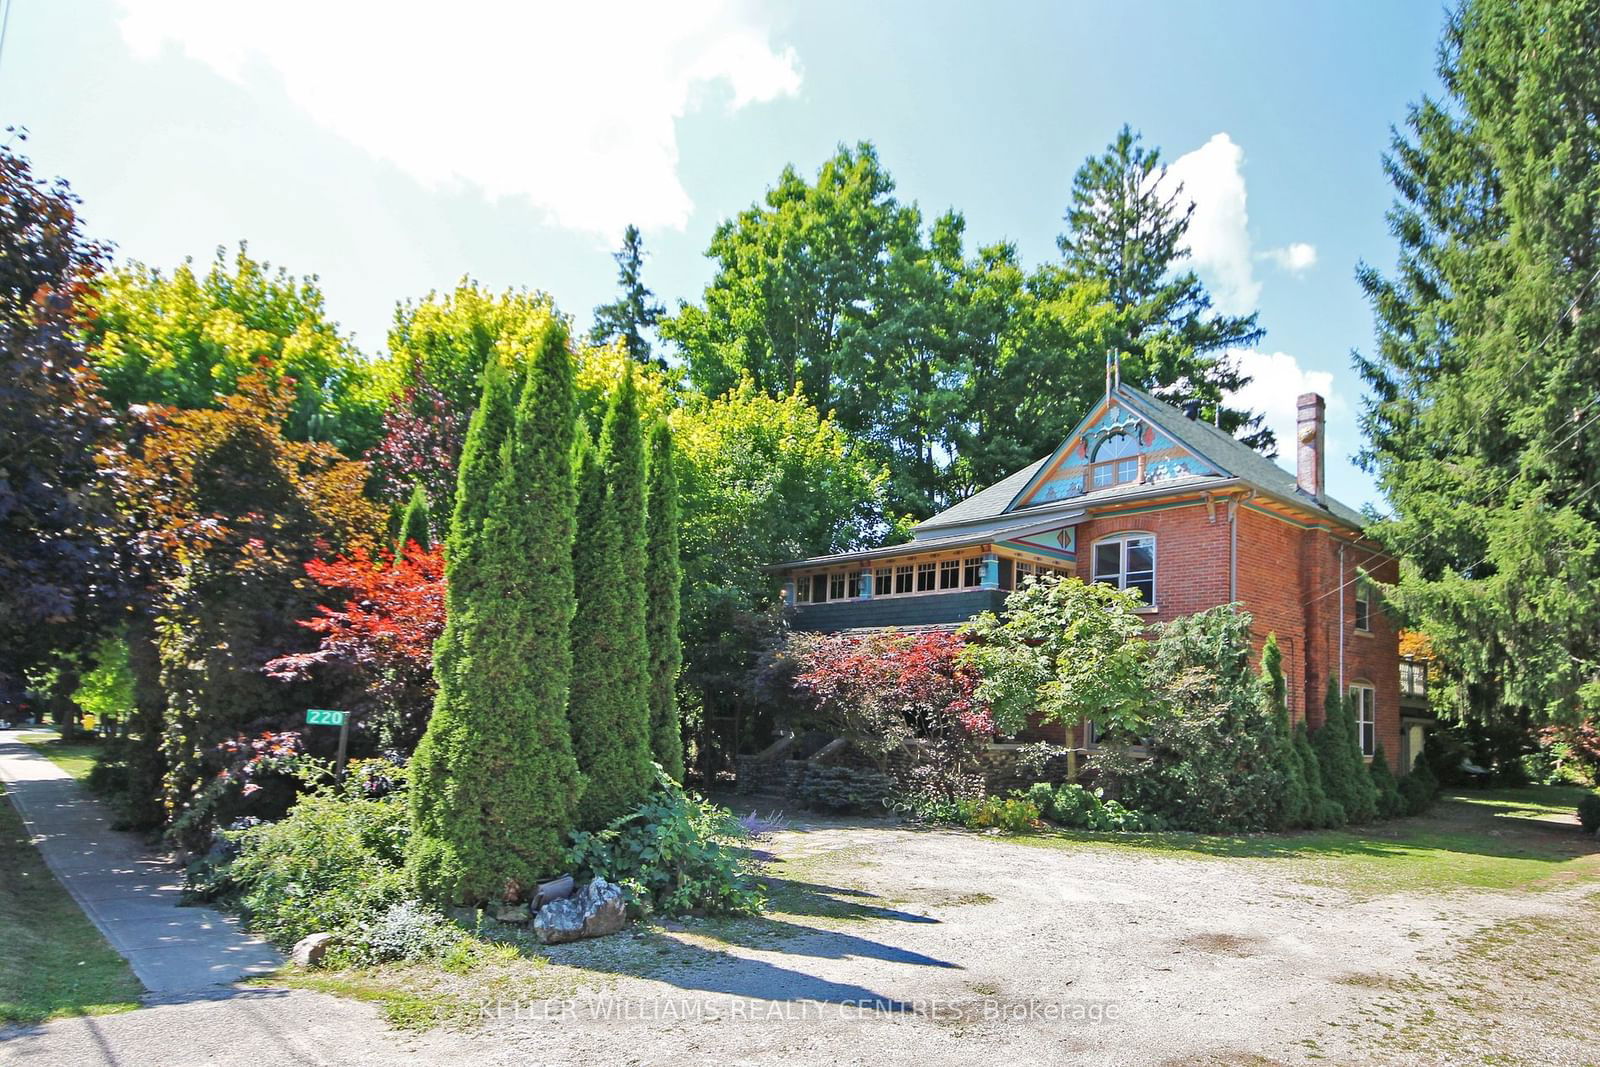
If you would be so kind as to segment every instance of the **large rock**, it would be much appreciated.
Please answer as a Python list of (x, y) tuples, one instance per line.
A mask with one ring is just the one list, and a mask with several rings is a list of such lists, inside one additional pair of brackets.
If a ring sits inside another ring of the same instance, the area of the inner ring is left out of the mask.
[(291, 952), (291, 959), (294, 964), (302, 968), (312, 968), (320, 965), (335, 937), (332, 933), (322, 932), (309, 935), (296, 943)]
[(620, 886), (597, 877), (571, 896), (545, 904), (538, 910), (533, 926), (534, 932), (543, 943), (552, 944), (608, 935), (620, 931), (626, 924), (624, 893)]

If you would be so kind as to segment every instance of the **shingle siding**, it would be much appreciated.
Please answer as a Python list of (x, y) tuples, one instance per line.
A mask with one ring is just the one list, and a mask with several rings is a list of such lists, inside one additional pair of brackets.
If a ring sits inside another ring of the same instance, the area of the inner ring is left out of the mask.
[(892, 596), (872, 599), (796, 605), (793, 625), (796, 630), (829, 633), (858, 628), (901, 627), (962, 623), (984, 610), (998, 611), (1003, 607), (1006, 594), (1003, 590), (974, 589), (960, 592), (937, 593), (920, 596)]

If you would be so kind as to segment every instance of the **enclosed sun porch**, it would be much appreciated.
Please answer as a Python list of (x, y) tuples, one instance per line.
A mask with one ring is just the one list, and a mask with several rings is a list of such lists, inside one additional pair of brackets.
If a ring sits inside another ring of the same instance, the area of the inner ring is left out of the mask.
[(1008, 593), (1032, 575), (1075, 575), (1077, 563), (1076, 529), (1072, 522), (1059, 514), (1046, 521), (1017, 522), (963, 534), (917, 540), (880, 549), (800, 560), (775, 568), (783, 577), (785, 602), (793, 608), (795, 629), (826, 633), (893, 626), (901, 628), (957, 625), (986, 610), (1000, 610)]

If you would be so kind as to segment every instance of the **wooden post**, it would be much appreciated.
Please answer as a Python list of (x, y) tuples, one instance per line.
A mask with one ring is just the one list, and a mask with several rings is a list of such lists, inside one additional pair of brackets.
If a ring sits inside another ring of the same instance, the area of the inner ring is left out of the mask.
[(336, 776), (342, 779), (345, 769), (348, 743), (350, 714), (347, 710), (344, 714), (341, 725), (336, 760)]

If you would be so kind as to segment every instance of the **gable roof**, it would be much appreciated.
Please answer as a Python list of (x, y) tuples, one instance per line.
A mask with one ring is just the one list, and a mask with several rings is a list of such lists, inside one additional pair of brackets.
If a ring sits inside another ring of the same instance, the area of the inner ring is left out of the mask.
[(1088, 492), (1067, 499), (1016, 507), (1033, 481), (1078, 440), (1094, 410), (1054, 452), (917, 525), (915, 540), (940, 536), (945, 528), (991, 521), (1014, 511), (1032, 513), (1037, 509), (1065, 505), (1078, 509), (1118, 498), (1180, 488), (1188, 489), (1237, 482), (1293, 502), (1309, 510), (1323, 512), (1345, 524), (1360, 529), (1366, 521), (1360, 512), (1326, 495), (1319, 501), (1299, 490), (1295, 475), (1211, 424), (1188, 418), (1177, 408), (1133, 386), (1120, 382), (1109, 396), (1133, 408), (1178, 445), (1212, 465), (1219, 472), (1213, 476), (1189, 476), (1162, 482), (1157, 486), (1125, 484)]

